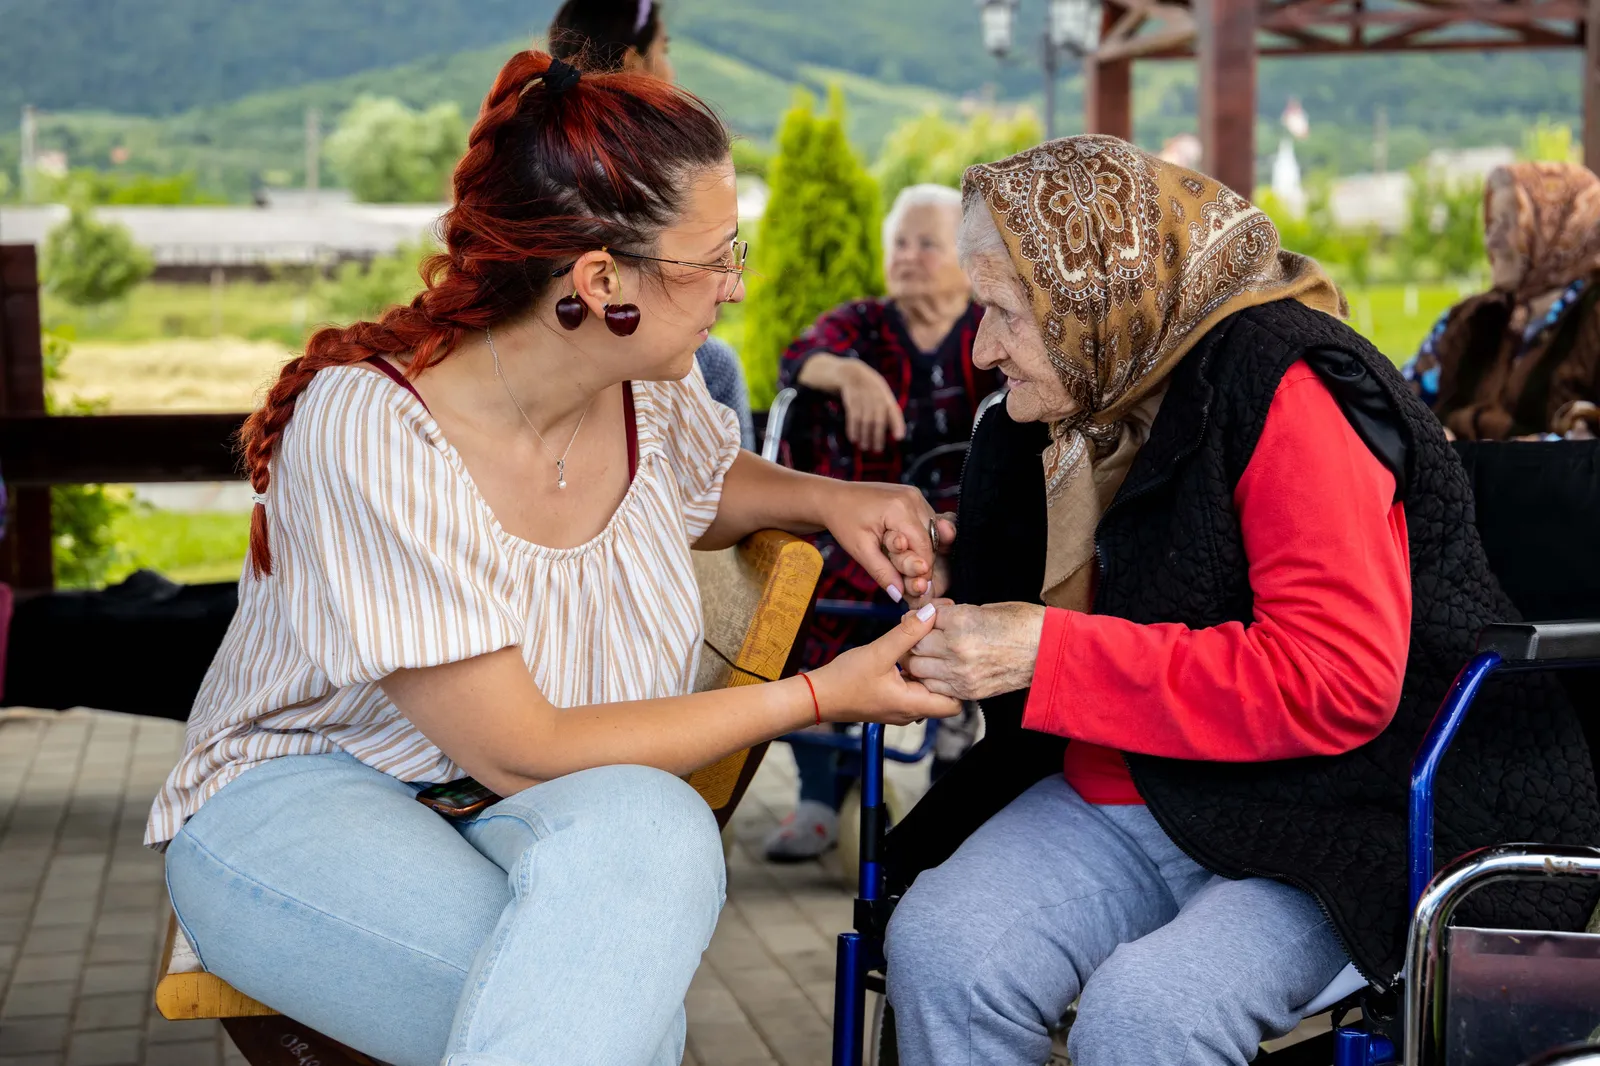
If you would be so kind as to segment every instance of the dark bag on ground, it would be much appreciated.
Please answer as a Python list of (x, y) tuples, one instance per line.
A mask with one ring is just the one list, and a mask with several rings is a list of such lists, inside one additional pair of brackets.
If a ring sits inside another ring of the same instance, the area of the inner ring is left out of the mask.
[(181, 720), (186, 720), (203, 678), (236, 611), (236, 583), (179, 585), (151, 571), (138, 571), (120, 584), (101, 590), (58, 591), (17, 601), (9, 628), (3, 694), (5, 705), (63, 709), (80, 706)]

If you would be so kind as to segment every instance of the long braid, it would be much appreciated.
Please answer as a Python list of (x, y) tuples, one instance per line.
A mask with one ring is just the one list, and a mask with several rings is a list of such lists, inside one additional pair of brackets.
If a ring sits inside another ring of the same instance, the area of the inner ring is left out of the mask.
[[(524, 50), (507, 61), (485, 99), (453, 176), (455, 202), (441, 222), (444, 250), (427, 258), (419, 269), (424, 289), (408, 304), (390, 308), (377, 320), (317, 330), (302, 353), (284, 365), (260, 408), (249, 416), (240, 433), (241, 454), (255, 495), (264, 498), (271, 481), (270, 465), (301, 394), (321, 369), (358, 364), (375, 356), (396, 356), (414, 377), (455, 350), (464, 338), (526, 310), (546, 290), (553, 265), (608, 243), (643, 242), (670, 219), (680, 203), (676, 180), (687, 167), (714, 164), (727, 155), (727, 130), (698, 99), (663, 83), (633, 75), (584, 76), (582, 84), (557, 93), (543, 83), (552, 59), (544, 53)], [(272, 574), (266, 507), (257, 501), (250, 522), (250, 563), (257, 578)]]

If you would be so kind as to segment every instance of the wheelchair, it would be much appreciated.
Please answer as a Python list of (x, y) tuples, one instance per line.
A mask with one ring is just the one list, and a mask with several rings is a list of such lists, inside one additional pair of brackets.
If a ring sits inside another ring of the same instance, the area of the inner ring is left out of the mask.
[[(778, 392), (770, 408), (760, 455), (768, 461), (787, 465), (784, 449), (784, 439), (795, 405), (801, 398), (800, 390), (789, 386)], [(970, 442), (962, 441), (939, 446), (920, 456), (904, 470), (900, 481), (927, 491), (937, 486), (935, 479), (956, 457), (964, 457)], [(889, 606), (845, 600), (819, 598), (814, 605), (815, 615), (863, 619), (889, 623), (896, 621), (906, 611), (903, 605)], [(861, 729), (853, 728), (844, 732), (795, 732), (779, 739), (792, 745), (826, 748), (859, 758), (864, 750)], [(939, 725), (937, 720), (928, 720), (918, 746), (904, 750), (880, 744), (881, 759), (908, 764), (918, 763), (932, 755), (937, 741)], [(981, 400), (974, 415), (974, 429), (984, 413), (1005, 398), (1004, 390), (997, 390)]]
[[(1328, 1014), (1328, 1031), (1257, 1056), (1254, 1062), (1280, 1066), (1464, 1066), (1475, 1063), (1535, 1066), (1600, 1066), (1600, 928), (1583, 933), (1509, 931), (1452, 926), (1451, 918), (1466, 896), (1486, 886), (1510, 880), (1600, 876), (1600, 849), (1506, 842), (1461, 856), (1434, 872), (1434, 783), (1436, 773), (1483, 684), (1497, 673), (1561, 670), (1594, 753), (1600, 753), (1600, 558), (1593, 532), (1600, 529), (1600, 441), (1552, 443), (1458, 443), (1478, 503), (1477, 524), (1492, 569), (1524, 617), (1591, 620), (1495, 624), (1479, 635), (1476, 652), (1445, 695), (1415, 757), (1409, 787), (1408, 876), (1411, 920), (1398, 1000), (1372, 992), (1352, 963), (1307, 1006), (1305, 1018)], [(874, 1066), (898, 1062), (890, 1010), (885, 1001), (883, 935), (896, 900), (886, 897), (883, 844), (889, 829), (883, 798), (883, 726), (863, 728), (861, 843), (854, 929), (837, 938), (833, 1066), (864, 1066), (870, 1021)], [(866, 997), (869, 990), (880, 996), (869, 1020)]]

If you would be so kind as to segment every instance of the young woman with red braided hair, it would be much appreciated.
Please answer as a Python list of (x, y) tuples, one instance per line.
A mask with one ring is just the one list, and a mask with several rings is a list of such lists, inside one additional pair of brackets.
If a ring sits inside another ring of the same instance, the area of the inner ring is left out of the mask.
[[(623, 74), (592, 76), (526, 51), (501, 70), (455, 173), (455, 198), (419, 296), (375, 321), (321, 330), (285, 368), (242, 434), (257, 503), (239, 610), (190, 714), (187, 750), (155, 803), (146, 840), (165, 849), (173, 907), (204, 965), (247, 994), (361, 1051), (393, 1064), (673, 1064), (683, 1053), (683, 997), (715, 922), (725, 886), (719, 838), (710, 810), (678, 775), (819, 719), (899, 722), (954, 713), (959, 705), (902, 679), (894, 664), (931, 628), (932, 610), (804, 678), (691, 696), (702, 627), (689, 550), (725, 548), (756, 529), (828, 530), (886, 585), (919, 597), (927, 578), (900, 575), (880, 544), (903, 536), (931, 551), (928, 508), (916, 490), (808, 478), (740, 452), (734, 415), (711, 400), (693, 361), (721, 302), (742, 299), (742, 259), (727, 131), (699, 101), (659, 79)], [(505, 798), (467, 820), (447, 821), (415, 799), (425, 786), (470, 776)]]

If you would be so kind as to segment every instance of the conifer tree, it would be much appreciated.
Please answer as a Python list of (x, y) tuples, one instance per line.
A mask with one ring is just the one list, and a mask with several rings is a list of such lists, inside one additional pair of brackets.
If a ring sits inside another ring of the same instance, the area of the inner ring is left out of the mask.
[(848, 301), (882, 293), (881, 210), (876, 184), (847, 141), (842, 93), (833, 88), (826, 113), (817, 114), (812, 96), (801, 92), (780, 125), (769, 173), (769, 201), (752, 252), (751, 285), (742, 354), (753, 409), (766, 409), (775, 393), (779, 358), (791, 341), (821, 313)]

